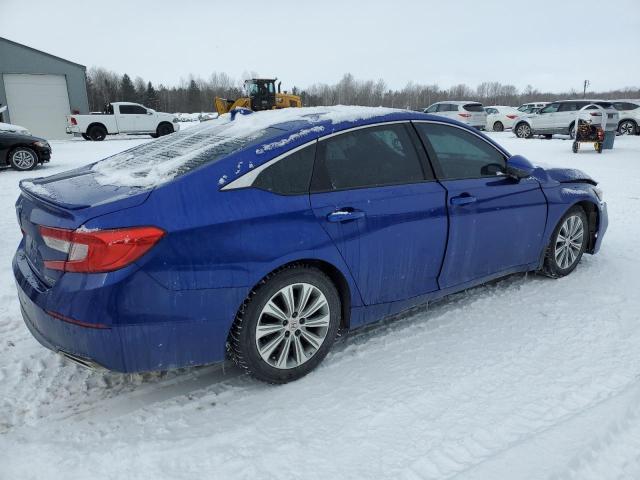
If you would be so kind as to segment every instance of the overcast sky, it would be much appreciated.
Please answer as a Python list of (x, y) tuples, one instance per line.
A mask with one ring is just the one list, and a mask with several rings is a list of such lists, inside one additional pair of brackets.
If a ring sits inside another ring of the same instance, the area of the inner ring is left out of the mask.
[(520, 90), (529, 84), (542, 91), (581, 90), (583, 79), (590, 79), (593, 91), (640, 85), (640, 0), (594, 1), (566, 1), (560, 0), (508, 1), (472, 0), (426, 1), (386, 0), (380, 1), (316, 0), (312, 2), (280, 0), (254, 1), (155, 0), (147, 1), (0, 0), (0, 35), (90, 67), (99, 66), (157, 83), (176, 84), (190, 73), (207, 78), (213, 71), (224, 72), (239, 80), (245, 72), (255, 71), (262, 76), (276, 76), (283, 81), (283, 88), (304, 87), (317, 82), (336, 83), (346, 71), (361, 79), (384, 79), (391, 88), (400, 88), (408, 82), (438, 84), (444, 88), (462, 82), (474, 87), (483, 80), (515, 84)]

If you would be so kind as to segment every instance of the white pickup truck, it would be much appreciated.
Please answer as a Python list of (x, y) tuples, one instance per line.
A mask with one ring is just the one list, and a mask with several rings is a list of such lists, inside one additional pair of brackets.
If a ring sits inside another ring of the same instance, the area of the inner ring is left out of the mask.
[(178, 131), (180, 127), (176, 116), (171, 114), (158, 112), (135, 103), (127, 102), (114, 102), (107, 105), (103, 113), (79, 114), (67, 116), (68, 125), (65, 131), (69, 134), (80, 134), (85, 140), (102, 141), (109, 135), (124, 133), (136, 135), (141, 134), (148, 134), (154, 138)]

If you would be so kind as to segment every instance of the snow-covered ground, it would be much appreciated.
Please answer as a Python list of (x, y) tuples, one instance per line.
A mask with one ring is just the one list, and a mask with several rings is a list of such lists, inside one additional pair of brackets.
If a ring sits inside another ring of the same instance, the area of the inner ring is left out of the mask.
[(451, 297), (420, 311), (342, 337), (318, 370), (294, 384), (267, 386), (244, 376), (231, 365), (198, 368), (163, 374), (125, 375), (85, 371), (38, 345), (22, 323), (9, 263), (20, 237), (13, 208), (21, 178), (52, 174), (102, 158), (151, 139), (119, 137), (102, 142), (54, 141), (52, 162), (32, 173), (0, 172), (0, 342), (0, 479), (219, 479), (444, 479), (640, 479), (640, 165), (640, 137), (617, 137), (615, 150), (599, 155), (587, 148), (575, 156), (567, 140), (519, 140), (507, 132), (490, 134), (513, 153), (521, 153), (535, 162), (583, 169), (599, 180), (609, 206), (610, 226), (600, 254), (586, 257), (573, 275), (556, 281), (533, 275), (518, 275)]

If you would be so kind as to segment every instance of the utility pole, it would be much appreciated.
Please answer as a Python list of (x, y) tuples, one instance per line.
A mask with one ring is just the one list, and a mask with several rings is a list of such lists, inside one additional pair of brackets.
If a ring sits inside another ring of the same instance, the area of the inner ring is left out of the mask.
[(590, 81), (588, 80), (584, 80), (583, 93), (583, 98), (587, 97), (586, 96), (586, 90), (589, 85), (590, 85)]

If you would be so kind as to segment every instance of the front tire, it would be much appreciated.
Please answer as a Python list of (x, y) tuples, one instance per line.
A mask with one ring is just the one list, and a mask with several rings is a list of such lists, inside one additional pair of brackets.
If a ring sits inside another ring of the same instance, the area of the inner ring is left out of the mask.
[(557, 278), (565, 276), (571, 273), (576, 267), (580, 261), (588, 243), (588, 224), (587, 217), (583, 209), (579, 206), (574, 206), (563, 216), (554, 231), (546, 251), (542, 272), (549, 277)]
[(498, 121), (496, 121), (493, 125), (492, 129), (494, 130), (492, 131), (500, 132), (504, 131), (504, 126), (502, 122)]
[(526, 123), (521, 123), (516, 126), (516, 130), (515, 132), (517, 137), (520, 138), (531, 138), (533, 135), (533, 133), (530, 126)]
[(235, 362), (257, 379), (270, 383), (280, 384), (299, 379), (315, 368), (325, 357), (334, 341), (340, 324), (341, 304), (337, 289), (330, 279), (319, 269), (304, 265), (295, 265), (281, 270), (267, 277), (251, 293), (239, 312), (229, 335), (228, 349)]
[(174, 129), (173, 126), (167, 123), (161, 123), (157, 128), (156, 135), (159, 137), (174, 133)]
[(37, 165), (39, 160), (37, 155), (35, 151), (30, 148), (26, 147), (19, 147), (11, 151), (9, 158), (10, 164), (13, 169), (20, 171), (26, 171), (34, 169)]
[(627, 120), (620, 122), (620, 123), (618, 127), (618, 133), (621, 135), (635, 135), (637, 127), (636, 123), (631, 120)]

